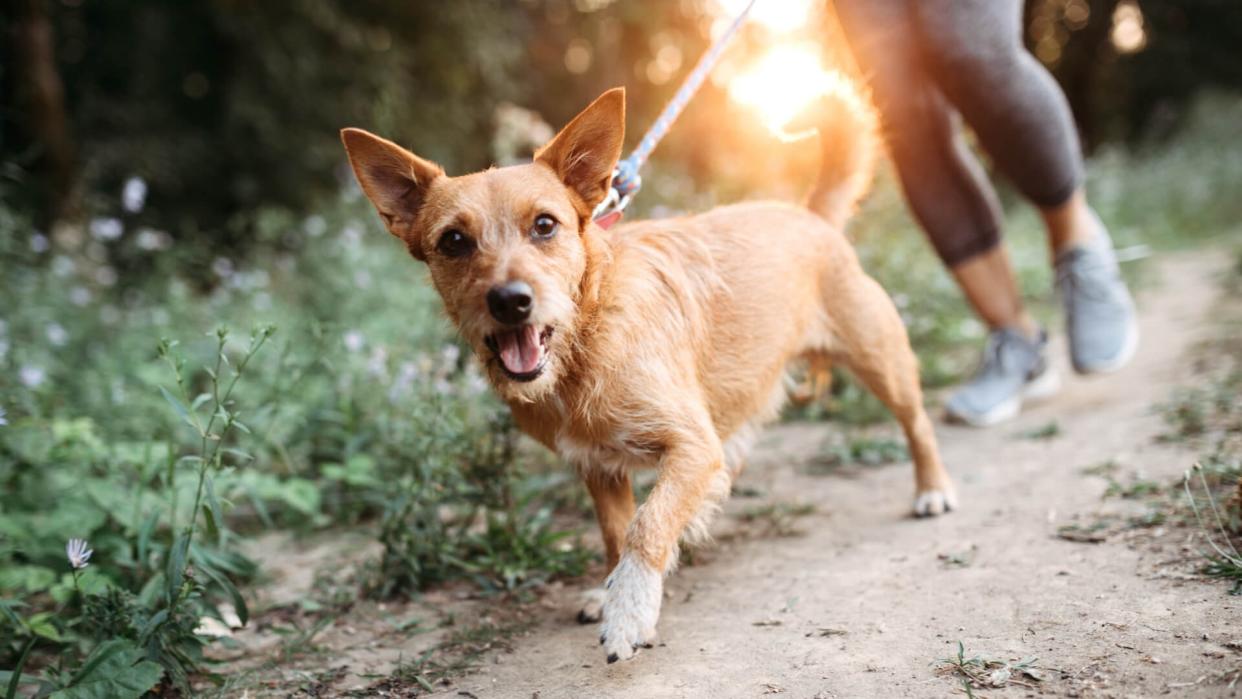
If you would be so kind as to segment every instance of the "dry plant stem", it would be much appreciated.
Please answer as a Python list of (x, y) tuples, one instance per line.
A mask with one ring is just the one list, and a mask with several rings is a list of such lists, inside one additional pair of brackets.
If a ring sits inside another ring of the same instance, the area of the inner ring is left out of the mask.
[[(1228, 536), (1224, 521), (1220, 513), (1205, 477), (1204, 477), (1201, 463), (1196, 462), (1192, 469), (1186, 473), (1183, 479), (1183, 486), (1197, 521), (1204, 532), (1206, 540), (1216, 553), (1226, 560), (1235, 565), (1242, 567), (1242, 556), (1233, 545)], [(1190, 487), (1191, 473), (1197, 473), (1208, 499), (1218, 530), (1222, 533), (1225, 544), (1231, 552), (1227, 552), (1218, 545), (1205, 522)]]

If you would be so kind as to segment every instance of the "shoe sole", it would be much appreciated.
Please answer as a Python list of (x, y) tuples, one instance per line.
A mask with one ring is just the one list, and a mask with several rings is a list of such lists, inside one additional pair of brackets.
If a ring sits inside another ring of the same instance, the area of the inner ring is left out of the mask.
[(1037, 401), (1051, 396), (1058, 392), (1061, 386), (1060, 376), (1055, 369), (1048, 368), (1044, 373), (1024, 386), (1021, 393), (999, 404), (988, 412), (978, 415), (967, 415), (949, 411), (948, 416), (953, 420), (977, 428), (989, 427), (1011, 420), (1020, 414), (1024, 401)]
[[(1120, 370), (1132, 360), (1137, 351), (1140, 335), (1136, 317), (1128, 329), (1122, 348), (1117, 357), (1107, 362), (1091, 365), (1082, 365), (1074, 363), (1075, 371), (1081, 375), (1106, 374)], [(1132, 307), (1131, 313), (1135, 313)]]

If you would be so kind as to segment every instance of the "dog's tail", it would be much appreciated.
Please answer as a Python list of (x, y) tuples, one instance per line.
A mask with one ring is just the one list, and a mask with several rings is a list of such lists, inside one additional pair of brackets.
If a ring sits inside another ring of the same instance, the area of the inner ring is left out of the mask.
[(819, 179), (808, 199), (807, 206), (838, 229), (842, 228), (860, 200), (866, 195), (872, 182), (880, 145), (877, 117), (869, 99), (848, 79), (838, 74), (839, 79), (834, 80), (828, 93), (817, 106), (817, 127), (822, 153)]

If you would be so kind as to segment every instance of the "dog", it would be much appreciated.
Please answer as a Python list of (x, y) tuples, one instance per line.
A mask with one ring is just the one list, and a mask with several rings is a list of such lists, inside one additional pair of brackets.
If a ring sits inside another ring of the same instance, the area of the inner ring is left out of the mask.
[[(655, 643), (664, 577), (676, 563), (679, 540), (703, 536), (708, 518), (726, 496), (761, 425), (776, 417), (785, 397), (785, 367), (800, 358), (824, 369), (830, 363), (847, 367), (889, 408), (902, 425), (915, 466), (915, 515), (937, 515), (956, 506), (953, 486), (941, 462), (931, 421), (924, 409), (917, 365), (899, 314), (883, 289), (865, 273), (841, 228), (870, 184), (878, 147), (874, 114), (856, 92), (825, 98), (821, 174), (807, 207), (771, 202), (740, 203), (685, 217), (629, 223), (605, 231), (592, 220), (593, 209), (605, 198), (623, 145), (625, 101), (623, 88), (605, 92), (536, 152), (533, 162), (457, 176), (383, 138), (352, 127), (340, 133), (356, 178), (388, 229), (427, 268), (447, 314), (476, 355), (496, 393), (508, 404), (519, 428), (576, 467), (593, 499), (609, 568), (604, 588), (593, 591), (578, 619), (602, 622), (600, 640), (610, 664)], [(638, 468), (659, 471), (650, 495), (637, 509), (629, 475)]]

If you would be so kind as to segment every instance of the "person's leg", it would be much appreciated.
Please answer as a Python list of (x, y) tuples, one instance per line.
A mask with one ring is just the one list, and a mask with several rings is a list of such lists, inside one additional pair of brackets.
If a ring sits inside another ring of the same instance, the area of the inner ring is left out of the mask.
[(920, 0), (911, 4), (925, 66), (950, 102), (960, 111), (998, 167), (1043, 214), (1066, 314), (1071, 356), (1075, 369), (1082, 373), (1112, 371), (1127, 363), (1137, 347), (1137, 324), (1131, 298), (1120, 276), (1107, 231), (1089, 207), (1082, 187), (1083, 167), (1078, 139), (1068, 102), (1048, 71), (1021, 45), (1023, 0)]
[(1024, 307), (1007, 248), (1002, 243), (988, 251), (973, 256), (953, 266), (949, 269), (971, 305), (990, 330), (1008, 327), (1018, 329), (1028, 337), (1037, 337), (1039, 333), (1038, 325)]
[(978, 373), (945, 403), (949, 416), (976, 425), (989, 425), (1017, 414), (1024, 397), (1051, 390), (1057, 381), (1044, 360), (1045, 336), (1025, 311), (1005, 248), (998, 237), (1001, 222), (996, 194), (962, 136), (958, 116), (925, 68), (908, 0), (836, 0), (837, 14), (880, 113), (883, 132), (910, 208), (975, 311), (991, 330), (984, 360)]
[(910, 209), (980, 318), (992, 329), (1014, 326), (1033, 336), (1034, 324), (1024, 310), (1008, 257), (999, 237), (1001, 221), (997, 198), (982, 168), (962, 138), (958, 116), (936, 86), (933, 78), (924, 68), (909, 0), (836, 0), (837, 13), (853, 53), (873, 94), (888, 149), (894, 162)]

